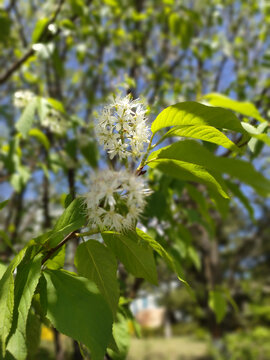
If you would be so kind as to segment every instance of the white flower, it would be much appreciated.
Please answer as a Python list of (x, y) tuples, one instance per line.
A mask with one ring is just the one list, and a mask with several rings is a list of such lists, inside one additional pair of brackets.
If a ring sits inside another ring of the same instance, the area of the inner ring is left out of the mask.
[(145, 197), (151, 193), (148, 189), (145, 188), (145, 182), (143, 178), (124, 170), (118, 172), (110, 170), (103, 170), (92, 175), (90, 179), (90, 191), (85, 196), (85, 201), (87, 206), (89, 222), (91, 226), (100, 228), (102, 230), (106, 229), (113, 230), (118, 232), (135, 227), (137, 221), (145, 206)]
[(146, 123), (146, 110), (140, 102), (139, 99), (133, 100), (128, 96), (121, 98), (119, 96), (111, 100), (111, 104), (104, 107), (103, 111), (99, 118), (95, 128), (99, 143), (102, 144), (109, 154), (111, 159), (117, 155), (122, 159), (131, 156), (135, 158), (139, 157), (143, 151), (145, 143), (149, 142), (150, 131)]
[(18, 108), (22, 108), (26, 107), (31, 100), (35, 97), (35, 94), (28, 90), (18, 90), (20, 91), (16, 91), (13, 96), (13, 102), (14, 106)]

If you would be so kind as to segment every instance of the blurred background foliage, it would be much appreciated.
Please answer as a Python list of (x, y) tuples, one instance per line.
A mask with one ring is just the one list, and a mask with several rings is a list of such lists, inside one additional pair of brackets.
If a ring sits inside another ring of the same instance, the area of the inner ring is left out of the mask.
[[(195, 0), (191, 1), (171, 0), (78, 0), (42, 1), (0, 0), (0, 183), (0, 201), (10, 199), (1, 212), (0, 271), (16, 251), (33, 236), (51, 227), (64, 207), (67, 193), (72, 198), (86, 191), (90, 172), (108, 163), (117, 168), (119, 164), (110, 161), (98, 147), (93, 130), (93, 123), (101, 107), (107, 102), (110, 95), (119, 92), (142, 98), (149, 109), (150, 121), (166, 106), (185, 100), (201, 100), (204, 95), (211, 92), (219, 92), (238, 100), (254, 102), (264, 118), (269, 119), (270, 71), (270, 2), (266, 0)], [(152, 355), (149, 349), (140, 357), (147, 359), (197, 358), (266, 360), (270, 358), (270, 288), (269, 201), (260, 198), (249, 188), (243, 185), (230, 190), (236, 195), (231, 202), (214, 205), (206, 195), (204, 188), (172, 179), (155, 171), (148, 170), (150, 183), (155, 192), (149, 199), (142, 223), (156, 239), (178, 257), (183, 274), (191, 285), (195, 296), (191, 296), (183, 286), (171, 287), (175, 276), (159, 264), (160, 290), (155, 289), (129, 276), (120, 268), (122, 289), (129, 298), (137, 298), (140, 291), (159, 292), (160, 304), (166, 307), (166, 316), (172, 326), (172, 335), (189, 337), (185, 342), (190, 350), (186, 355)], [(24, 135), (17, 133), (15, 124), (24, 114), (13, 105), (13, 94), (19, 90), (30, 90), (41, 99), (42, 106), (28, 110), (33, 123), (31, 130), (26, 126)], [(269, 155), (262, 142), (257, 141), (255, 152), (247, 151), (245, 157), (267, 176)], [(202, 354), (192, 355), (192, 343), (188, 341), (197, 338), (207, 345)], [(63, 125), (60, 132), (44, 125), (44, 116), (53, 117)], [(54, 338), (57, 359), (66, 358), (58, 335), (55, 331)], [(72, 269), (71, 256), (77, 244), (69, 244), (66, 258), (66, 266)], [(143, 331), (144, 337), (163, 336), (163, 328), (156, 331)], [(74, 359), (80, 359), (79, 348), (74, 345)], [(35, 358), (42, 359), (41, 351)], [(180, 311), (181, 320), (175, 315)]]

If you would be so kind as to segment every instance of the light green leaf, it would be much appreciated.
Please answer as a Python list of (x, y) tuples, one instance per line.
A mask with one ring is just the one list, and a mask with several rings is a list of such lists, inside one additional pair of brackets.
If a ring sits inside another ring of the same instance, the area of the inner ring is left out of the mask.
[(78, 246), (75, 256), (75, 265), (78, 271), (78, 274), (87, 278), (95, 283), (101, 293), (105, 298), (110, 306), (113, 314), (115, 315), (118, 306), (119, 294), (119, 288), (117, 278), (117, 262), (112, 252), (102, 244), (94, 240), (90, 240), (83, 243)]
[(52, 231), (48, 234), (48, 238), (42, 242), (46, 241), (46, 246), (50, 247), (54, 247), (67, 235), (71, 232), (79, 229), (85, 224), (86, 220), (86, 215), (84, 203), (84, 198), (76, 198), (67, 208), (58, 220), (55, 226)]
[(18, 121), (15, 126), (18, 131), (25, 137), (27, 136), (29, 131), (31, 128), (34, 121), (35, 112), (37, 108), (38, 102), (38, 98), (36, 97), (30, 101), (23, 111)]
[(187, 250), (188, 254), (189, 257), (194, 265), (198, 271), (201, 269), (201, 261), (199, 256), (198, 253), (193, 246), (189, 246)]
[(270, 192), (270, 181), (263, 176), (262, 174), (255, 170), (252, 164), (242, 160), (216, 156), (210, 152), (203, 146), (197, 142), (192, 140), (183, 140), (163, 148), (152, 153), (147, 160), (149, 167), (156, 167), (151, 165), (152, 162), (160, 161), (162, 159), (171, 159), (196, 164), (203, 167), (209, 171), (214, 173), (215, 177), (219, 174), (228, 174), (233, 177), (237, 178), (243, 182), (251, 186), (262, 196), (267, 196)]
[(181, 180), (192, 181), (202, 183), (211, 188), (215, 191), (219, 192), (224, 198), (229, 198), (229, 197), (226, 191), (226, 187), (221, 185), (222, 180), (217, 181), (215, 177), (208, 171), (203, 167), (199, 165), (191, 163), (173, 159), (168, 159), (167, 158), (163, 159), (151, 160), (147, 165), (152, 168), (156, 168), (163, 172), (167, 175), (177, 178)]
[(152, 124), (151, 130), (154, 134), (161, 129), (167, 127), (174, 126), (191, 125), (198, 126), (202, 125), (211, 126), (220, 129), (224, 128), (230, 130), (237, 131), (235, 132), (246, 133), (237, 117), (230, 111), (222, 108), (213, 107), (204, 105), (196, 102), (191, 101), (176, 104), (168, 107), (160, 113)]
[(130, 335), (128, 323), (130, 321), (123, 314), (119, 313), (117, 315), (117, 322), (113, 324), (113, 336), (116, 342), (116, 344), (118, 349), (117, 353), (116, 351), (108, 350), (108, 353), (113, 360), (121, 360), (126, 359), (128, 352), (130, 344)]
[(264, 122), (262, 123), (257, 127), (252, 126), (251, 124), (245, 123), (243, 121), (242, 125), (249, 134), (251, 134), (252, 137), (248, 143), (248, 145), (251, 151), (254, 152), (256, 148), (256, 143), (257, 145), (258, 141), (261, 141), (270, 146), (270, 138), (266, 133), (262, 133), (268, 128), (269, 128), (269, 124), (268, 122)]
[(8, 267), (4, 264), (0, 262), (0, 281), (1, 279), (7, 268)]
[(155, 263), (152, 251), (146, 243), (138, 240), (135, 232), (135, 234), (131, 232), (127, 234), (122, 234), (109, 231), (107, 232), (103, 232), (102, 236), (107, 246), (114, 252), (116, 256), (125, 266), (127, 270), (135, 276), (139, 278), (143, 278), (152, 283), (156, 285), (158, 283)]
[(163, 248), (163, 246), (149, 235), (141, 230), (137, 228), (136, 227), (136, 232), (139, 237), (144, 241), (165, 260), (167, 264), (170, 268), (171, 270), (175, 270), (175, 268), (173, 260), (169, 253)]
[(26, 337), (27, 351), (29, 360), (33, 360), (37, 358), (36, 354), (39, 347), (41, 335), (41, 322), (39, 316), (35, 315), (33, 311), (30, 311), (28, 315), (26, 333)]
[(256, 107), (252, 103), (248, 102), (242, 102), (231, 99), (223, 95), (216, 93), (211, 93), (204, 96), (204, 97), (211, 105), (226, 108), (234, 111), (246, 116), (251, 117), (261, 122), (266, 120), (260, 116), (260, 114)]
[(65, 114), (66, 113), (63, 105), (61, 102), (55, 99), (51, 98), (47, 98), (47, 101), (53, 108), (61, 113)]
[(112, 315), (109, 307), (104, 299), (100, 294), (95, 284), (85, 278), (75, 276), (69, 272), (56, 270), (46, 270), (44, 273), (46, 280), (46, 286), (47, 316), (57, 330), (71, 337), (76, 340), (85, 344), (91, 350), (91, 358), (94, 360), (103, 360), (107, 346), (110, 340), (112, 332)]
[(3, 357), (5, 356), (6, 346), (6, 340), (11, 328), (12, 320), (13, 316), (14, 300), (14, 279), (13, 275), (15, 268), (19, 265), (23, 258), (25, 254), (27, 248), (26, 247), (20, 251), (15, 257), (10, 264), (3, 275), (0, 281), (0, 339)]
[(218, 291), (216, 290), (214, 291), (210, 291), (209, 294), (209, 307), (212, 309), (216, 316), (217, 322), (220, 323), (223, 319), (225, 316), (227, 308), (227, 304), (226, 299), (222, 291)]
[(220, 131), (212, 126), (204, 125), (197, 125), (193, 126), (177, 126), (168, 131), (163, 137), (163, 140), (169, 137), (179, 136), (184, 137), (188, 137), (210, 142), (216, 144), (232, 151), (240, 152), (240, 150), (229, 138)]
[(61, 246), (59, 250), (55, 252), (54, 256), (53, 256), (49, 259), (46, 262), (46, 266), (48, 269), (55, 270), (63, 268), (65, 263), (66, 248), (65, 244), (64, 246)]
[(28, 133), (29, 136), (32, 136), (36, 138), (46, 149), (47, 150), (49, 150), (50, 146), (50, 144), (49, 140), (45, 134), (40, 130), (36, 128), (32, 128)]
[(33, 296), (40, 277), (42, 254), (27, 262), (24, 261), (18, 266), (17, 273), (15, 280), (15, 290), (14, 311), (12, 327), (7, 346), (7, 351), (17, 360), (25, 360), (27, 356), (26, 331), (27, 320)]
[(35, 43), (39, 41), (41, 36), (41, 35), (46, 27), (49, 21), (49, 19), (47, 18), (41, 18), (43, 19), (39, 19), (36, 24), (34, 30), (32, 34), (32, 42)]

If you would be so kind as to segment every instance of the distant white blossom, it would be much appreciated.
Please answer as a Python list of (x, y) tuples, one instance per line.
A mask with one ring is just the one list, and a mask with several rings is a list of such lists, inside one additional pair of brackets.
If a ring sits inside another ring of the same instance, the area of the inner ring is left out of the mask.
[(134, 227), (138, 218), (143, 211), (145, 204), (145, 197), (151, 193), (150, 190), (145, 188), (145, 182), (143, 178), (124, 170), (118, 172), (110, 170), (103, 170), (92, 175), (90, 179), (90, 191), (85, 196), (85, 201), (87, 206), (89, 223), (94, 227), (98, 227), (103, 230), (104, 229), (115, 230), (120, 232), (126, 229), (130, 229)]
[(20, 91), (16, 91), (13, 96), (13, 102), (14, 106), (18, 108), (22, 108), (26, 107), (31, 100), (35, 97), (35, 94), (32, 92), (28, 90), (18, 90)]
[(61, 135), (66, 132), (66, 125), (64, 120), (59, 112), (51, 108), (49, 109), (48, 109), (46, 113), (41, 119), (41, 124), (42, 126), (47, 128), (54, 133), (57, 134)]
[(146, 110), (143, 105), (138, 99), (132, 101), (129, 95), (123, 98), (118, 96), (112, 100), (110, 105), (105, 106), (101, 115), (100, 116), (96, 125), (96, 133), (100, 144), (102, 144), (109, 154), (111, 159), (117, 155), (122, 159), (131, 156), (136, 158), (140, 156), (144, 149), (145, 143), (149, 142), (150, 131), (146, 123)]

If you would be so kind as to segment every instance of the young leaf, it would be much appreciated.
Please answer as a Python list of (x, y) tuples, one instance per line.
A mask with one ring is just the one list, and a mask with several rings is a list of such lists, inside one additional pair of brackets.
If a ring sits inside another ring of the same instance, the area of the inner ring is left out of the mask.
[(27, 136), (29, 131), (31, 128), (34, 121), (34, 118), (35, 112), (37, 108), (38, 102), (38, 98), (36, 97), (30, 101), (23, 111), (18, 121), (15, 126), (18, 131), (25, 137)]
[(114, 252), (116, 256), (125, 266), (127, 270), (135, 276), (139, 278), (143, 278), (152, 283), (156, 285), (158, 283), (155, 263), (152, 250), (147, 245), (145, 242), (140, 242), (135, 233), (135, 235), (131, 233), (125, 234), (126, 235), (109, 231), (107, 232), (103, 232), (102, 236), (107, 246)]
[(39, 41), (41, 36), (41, 35), (46, 27), (49, 21), (49, 19), (47, 18), (41, 18), (43, 19), (39, 19), (36, 24), (32, 34), (32, 42), (35, 43)]
[(33, 136), (34, 137), (44, 146), (46, 150), (49, 150), (50, 146), (50, 144), (49, 140), (45, 134), (40, 130), (36, 128), (33, 128), (32, 130), (31, 128), (28, 134), (29, 136)]
[(67, 208), (58, 220), (53, 229), (52, 232), (48, 233), (48, 237), (46, 240), (46, 245), (50, 247), (54, 247), (67, 235), (73, 231), (77, 230), (85, 224), (86, 220), (86, 216), (83, 198), (76, 198)]
[(18, 266), (17, 273), (15, 280), (15, 288), (14, 313), (11, 331), (7, 345), (7, 351), (17, 360), (25, 360), (27, 356), (26, 331), (27, 320), (33, 296), (40, 277), (42, 254), (41, 254), (26, 263), (23, 261), (21, 265)]
[(108, 350), (109, 355), (110, 355), (113, 360), (121, 360), (126, 359), (128, 352), (130, 344), (130, 338), (129, 323), (129, 319), (126, 318), (123, 314), (119, 313), (117, 315), (117, 320), (118, 321), (113, 324), (113, 336), (116, 342), (117, 347), (118, 351), (114, 351)]
[(223, 292), (214, 290), (216, 291), (210, 291), (209, 294), (209, 307), (212, 309), (216, 316), (217, 322), (220, 323), (223, 319), (226, 313), (227, 307), (227, 303), (224, 295)]
[(173, 128), (166, 133), (162, 138), (163, 139), (176, 136), (186, 137), (198, 139), (216, 144), (232, 151), (240, 152), (240, 150), (237, 145), (236, 145), (225, 135), (220, 131), (213, 126), (203, 125), (196, 125), (194, 126), (178, 126)]
[(251, 117), (261, 122), (266, 120), (261, 117), (259, 112), (253, 104), (249, 102), (242, 102), (231, 99), (223, 95), (216, 93), (211, 93), (204, 96), (205, 99), (208, 100), (211, 105), (226, 108), (234, 111), (246, 116)]
[(87, 278), (95, 283), (101, 293), (105, 298), (110, 306), (113, 314), (115, 314), (118, 306), (119, 294), (119, 288), (117, 280), (117, 262), (112, 252), (102, 244), (94, 240), (90, 240), (83, 243), (78, 246), (75, 256), (75, 265), (78, 271), (78, 274)]
[(10, 264), (3, 275), (0, 281), (0, 341), (2, 352), (3, 357), (5, 356), (6, 346), (6, 340), (11, 328), (12, 320), (13, 316), (14, 300), (14, 280), (13, 273), (15, 269), (21, 262), (25, 254), (27, 248), (26, 247), (20, 251), (15, 257)]
[(193, 125), (197, 126), (200, 125), (205, 125), (214, 127), (220, 129), (224, 128), (230, 130), (242, 133), (246, 133), (237, 117), (230, 111), (222, 108), (207, 106), (196, 102), (190, 101), (179, 103), (168, 107), (160, 113), (152, 124), (151, 129), (154, 135), (158, 131), (163, 128), (172, 126)]
[(46, 281), (46, 294), (41, 294), (41, 296), (46, 296), (47, 308), (47, 316), (57, 330), (71, 337), (80, 342), (84, 343), (91, 350), (91, 358), (94, 360), (103, 360), (107, 346), (110, 340), (112, 331), (112, 315), (109, 307), (104, 299), (100, 294), (95, 284), (85, 278), (75, 276), (69, 272), (56, 270), (46, 270), (44, 273)]

